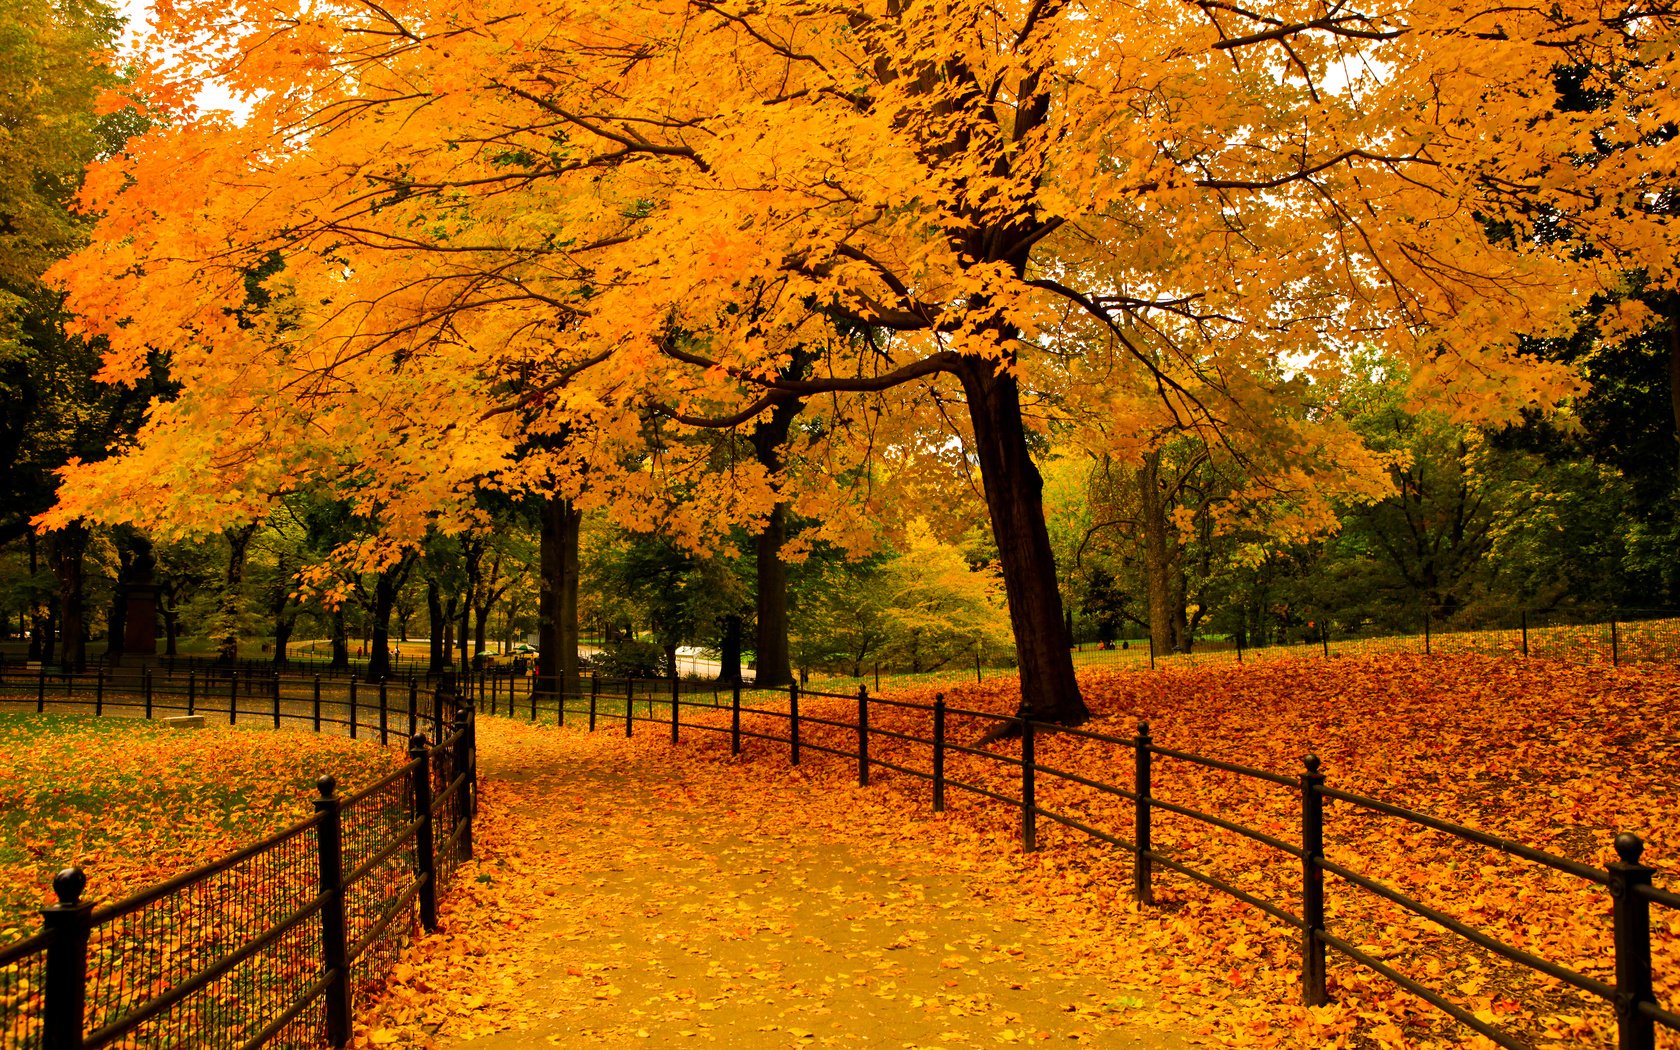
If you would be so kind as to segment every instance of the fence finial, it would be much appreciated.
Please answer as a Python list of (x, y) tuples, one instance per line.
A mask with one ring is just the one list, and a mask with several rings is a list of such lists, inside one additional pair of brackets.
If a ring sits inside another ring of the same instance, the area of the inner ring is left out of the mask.
[(74, 907), (79, 904), (87, 883), (87, 877), (80, 867), (73, 866), (62, 870), (53, 877), (52, 886), (60, 905), (64, 907)]
[(1308, 774), (1317, 774), (1320, 768), (1321, 762), (1320, 758), (1315, 754), (1308, 754), (1303, 758), (1303, 763)]
[(317, 779), (316, 784), (318, 790), (322, 798), (330, 798), (336, 790), (336, 778), (330, 774), (324, 774)]
[(1629, 864), (1637, 864), (1644, 848), (1644, 843), (1638, 835), (1630, 832), (1622, 832), (1615, 837), (1614, 847), (1618, 855), (1623, 862)]

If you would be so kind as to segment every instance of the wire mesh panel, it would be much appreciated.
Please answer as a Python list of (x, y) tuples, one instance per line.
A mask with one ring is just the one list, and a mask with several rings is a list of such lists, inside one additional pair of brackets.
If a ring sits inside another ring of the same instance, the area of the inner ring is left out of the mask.
[(346, 800), (343, 810), (342, 845), (346, 887), (345, 913), (351, 961), (352, 996), (358, 1002), (381, 987), (400, 951), (417, 929), (418, 920), (412, 776), (419, 775), (419, 766), (411, 764)]
[(318, 1044), (318, 1001), (312, 990), (321, 976), (318, 845), (313, 819), (238, 854), (94, 913), (89, 945), (86, 989), (88, 1046), (191, 1047), (242, 1047), (278, 1024), (291, 1041), (270, 1038), (267, 1046), (306, 1047)]
[(432, 750), (429, 761), (433, 802), (434, 837), (436, 856), (435, 863), (440, 889), (450, 883), (454, 872), (461, 862), (461, 841), (459, 833), (464, 816), (467, 796), (466, 784), (456, 763), (452, 736), (441, 746)]
[(37, 935), (0, 950), (0, 1050), (38, 1050), (42, 1045), (42, 1026), (44, 1011), (46, 937)]

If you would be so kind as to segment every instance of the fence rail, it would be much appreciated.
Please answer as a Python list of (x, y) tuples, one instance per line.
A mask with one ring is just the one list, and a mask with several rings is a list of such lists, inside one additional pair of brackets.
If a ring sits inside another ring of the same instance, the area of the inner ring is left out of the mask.
[[(858, 785), (867, 787), (874, 772), (887, 769), (930, 784), (933, 810), (945, 810), (949, 791), (963, 792), (1014, 810), (1023, 851), (1037, 850), (1039, 820), (1048, 820), (1131, 855), (1134, 899), (1152, 905), (1157, 869), (1173, 871), (1259, 909), (1300, 933), (1299, 970), (1304, 1005), (1329, 1002), (1327, 959), (1332, 953), (1388, 979), (1466, 1027), (1510, 1050), (1533, 1050), (1531, 1044), (1371, 954), (1326, 920), (1331, 893), (1361, 893), (1388, 902), (1461, 940), (1607, 1004), (1616, 1011), (1619, 1050), (1653, 1050), (1657, 1026), (1680, 1033), (1680, 1016), (1657, 1002), (1653, 981), (1650, 907), (1680, 909), (1680, 895), (1651, 885), (1655, 869), (1643, 863), (1640, 837), (1624, 831), (1613, 839), (1618, 860), (1601, 869), (1444, 819), (1331, 786), (1315, 755), (1303, 756), (1301, 772), (1291, 776), (1159, 745), (1144, 722), (1130, 738), (948, 706), (941, 695), (931, 704), (875, 698), (862, 686), (855, 694), (788, 688), (783, 692), (730, 690), (716, 700), (668, 680), (628, 689), (611, 714), (627, 736), (643, 725), (679, 744), (683, 730), (728, 737), (731, 753), (739, 754), (747, 740), (783, 745), (793, 766), (813, 752), (856, 764)], [(1408, 896), (1379, 879), (1325, 856), (1328, 800), (1490, 848), (1608, 893), (1615, 979), (1612, 983), (1535, 954)], [(1169, 813), (1261, 843), (1299, 871), (1292, 900), (1267, 899), (1153, 844), (1157, 813)], [(1292, 840), (1160, 796), (1153, 784), (1161, 763), (1186, 763), (1241, 777), (1261, 790), (1281, 790), (1293, 797), (1300, 813), (1300, 839)], [(605, 723), (600, 686), (544, 682), (500, 708), (508, 716), (594, 731)], [(1037, 801), (1043, 783), (1059, 780), (1132, 802), (1130, 828), (1100, 827), (1095, 817), (1048, 808)], [(1042, 745), (1056, 736), (1111, 749), (1110, 767), (1132, 769), (1131, 783), (1115, 785), (1045, 763)], [(1020, 757), (954, 742), (949, 720), (953, 715), (1007, 729), (1020, 737)], [(952, 753), (974, 756), (1005, 772), (1014, 792), (951, 777), (945, 768)], [(924, 720), (925, 729), (885, 728), (871, 723), (876, 710)], [(821, 717), (800, 708), (812, 699), (829, 701)], [(889, 758), (871, 749), (882, 740), (901, 745)]]
[(347, 1046), (355, 1007), (381, 986), (403, 944), (419, 929), (437, 929), (437, 897), (472, 851), (472, 823), (476, 805), (476, 716), (470, 700), (440, 686), (422, 708), (417, 683), (374, 689), (377, 704), (359, 703), (354, 682), (339, 696), (323, 696), (321, 681), (266, 681), (259, 696), (241, 698), (237, 676), (227, 693), (199, 691), (197, 677), (159, 684), (148, 671), (108, 676), (101, 670), (55, 682), (50, 696), (39, 678), (32, 696), (16, 675), (0, 684), (0, 707), (91, 710), (95, 713), (225, 715), (236, 725), (241, 717), (376, 737), (406, 745), (407, 762), (373, 784), (345, 797), (331, 774), (320, 777), (314, 815), (235, 853), (111, 903), (96, 906), (84, 899), (88, 878), (79, 868), (67, 868), (52, 880), (57, 903), (41, 912), (42, 930), (0, 949), (0, 1050), (90, 1050), (107, 1046), (277, 1047)]

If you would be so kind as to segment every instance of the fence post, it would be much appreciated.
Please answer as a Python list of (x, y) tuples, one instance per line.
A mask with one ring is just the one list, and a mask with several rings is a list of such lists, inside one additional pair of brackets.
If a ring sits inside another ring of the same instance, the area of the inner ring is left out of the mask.
[[(418, 731), (418, 683), (416, 677), (411, 673), (409, 677), (409, 683), (407, 717), (408, 723), (407, 728), (408, 736), (413, 737)], [(434, 735), (437, 730), (434, 726)]]
[(858, 693), (858, 782), (860, 787), (867, 787), (869, 782), (869, 764), (868, 692), (865, 686), (860, 685)]
[(153, 683), (150, 668), (143, 668), (142, 673), (145, 708), (145, 718), (150, 721), (153, 717)]
[(312, 699), (312, 709), (313, 731), (317, 733), (321, 732), (321, 682), (320, 675), (313, 675)]
[(1242, 665), (1244, 661), (1243, 646), (1240, 636), (1236, 642), (1237, 661), (1239, 665)]
[(633, 676), (627, 679), (626, 696), (625, 702), (626, 706), (624, 727), (626, 738), (631, 737), (633, 732), (634, 708), (634, 688), (635, 680)]
[(103, 665), (96, 669), (96, 687), (95, 710), (96, 716), (102, 716), (103, 712), (104, 672)]
[(1328, 635), (1327, 622), (1321, 619), (1320, 626), (1322, 654), (1325, 659), (1328, 659), (1330, 655), (1328, 647)]
[(739, 680), (732, 684), (731, 732), (731, 755), (739, 755), (741, 745), (741, 690)]
[(471, 859), (473, 855), (473, 819), (477, 806), (476, 779), (476, 741), (475, 712), (470, 712), (467, 703), (457, 707), (454, 724), (458, 736), (453, 754), (455, 770), (466, 775), (464, 787), (468, 795), (462, 800), (461, 811), (466, 816), (466, 825), (461, 834), (460, 846), (462, 859)]
[(1612, 664), (1615, 667), (1619, 666), (1619, 638), (1618, 625), (1616, 620), (1613, 616), (1610, 622), (1610, 633)]
[(981, 655), (977, 644), (975, 654), (975, 658), (976, 676), (977, 684), (981, 684), (983, 680), (982, 678)]
[(324, 993), (326, 1039), (332, 1047), (341, 1048), (347, 1045), (351, 1036), (351, 992), (349, 978), (348, 934), (345, 911), (342, 852), (341, 802), (336, 793), (336, 779), (330, 775), (324, 775), (317, 780), (319, 796), (313, 803), (319, 818), (317, 826), (322, 929), (323, 965), (328, 979)]
[(351, 675), (348, 684), (348, 711), (349, 733), (351, 739), (356, 739), (358, 734), (357, 687), (357, 679), (355, 675)]
[(1320, 791), (1325, 777), (1319, 772), (1320, 758), (1309, 753), (1304, 759), (1305, 772), (1300, 777), (1302, 801), (1303, 896), (1302, 975), (1304, 1006), (1319, 1006), (1327, 1003), (1324, 932), (1325, 922), (1323, 879), (1323, 797)]
[[(529, 720), (534, 723), (538, 717), (538, 690), (537, 685), (540, 680), (540, 669), (539, 674), (533, 677), (533, 683), (528, 693), (530, 712)], [(554, 683), (557, 691), (561, 694), (563, 704), (564, 679), (556, 674)], [(510, 698), (509, 713), (510, 718), (516, 715)]]
[(388, 721), (388, 679), (382, 676), (378, 685), (378, 721), (381, 746), (387, 746), (389, 742)]
[(196, 701), (196, 670), (189, 669), (187, 700), (187, 714), (191, 715), (195, 714)]
[(495, 675), (491, 677), (490, 706), (490, 713), (494, 716), (497, 710), (499, 684), (500, 675)]
[(790, 765), (798, 766), (800, 759), (800, 729), (799, 706), (799, 687), (797, 681), (790, 681), (789, 688)]
[(281, 678), (277, 672), (272, 675), (271, 683), (272, 697), (272, 716), (273, 728), (277, 730), (281, 728)]
[(81, 1050), (83, 1045), (87, 967), (87, 951), (93, 905), (80, 899), (87, 883), (81, 868), (72, 867), (59, 871), (52, 883), (58, 903), (41, 911), (43, 925), (51, 934), (46, 957), (42, 1043), (44, 1050)]
[(594, 732), (596, 727), (599, 686), (599, 678), (592, 674), (588, 714), (588, 732)]
[(1607, 866), (1612, 897), (1616, 995), (1614, 1004), (1618, 1021), (1618, 1050), (1652, 1050), (1655, 1044), (1653, 1020), (1639, 1011), (1640, 1003), (1653, 1002), (1649, 904), (1638, 888), (1651, 885), (1653, 868), (1639, 863), (1644, 844), (1636, 834), (1624, 832), (1615, 837), (1614, 846), (1619, 859)]
[[(568, 691), (571, 681), (563, 678), (555, 691), (557, 706), (557, 725), (564, 728)], [(581, 677), (577, 680), (581, 687)]]
[(44, 713), (44, 709), (45, 687), (47, 675), (47, 665), (45, 660), (43, 660), (39, 669), (37, 695), (37, 713)]
[[(450, 678), (445, 674), (433, 689), (432, 704), (432, 720), (434, 737), (441, 741), (445, 735), (444, 712), (444, 690), (450, 687)], [(512, 710), (510, 698), (510, 715)]]
[(1021, 758), (1022, 768), (1021, 828), (1022, 846), (1024, 852), (1036, 852), (1035, 747), (1035, 735), (1034, 724), (1030, 718), (1020, 718), (1022, 730)]
[(1528, 628), (1526, 613), (1526, 609), (1520, 611), (1521, 639), (1521, 652), (1524, 657), (1529, 657)]
[(675, 746), (679, 741), (680, 677), (673, 676), (671, 691), (671, 743)]
[(1424, 612), (1424, 629), (1425, 655), (1431, 655), (1431, 618), (1429, 609), (1426, 605)]
[(933, 812), (943, 812), (945, 807), (946, 702), (943, 693), (937, 693), (933, 707), (932, 806)]
[(1150, 729), (1148, 722), (1139, 722), (1135, 744), (1134, 799), (1134, 834), (1136, 851), (1134, 857), (1134, 899), (1141, 904), (1153, 904), (1152, 881), (1151, 809), (1150, 804), (1152, 760)]
[(424, 735), (416, 733), (411, 736), (408, 752), (411, 766), (418, 765), (414, 773), (413, 805), (416, 820), (415, 857), (420, 919), (426, 932), (435, 932), (437, 928), (437, 895), (431, 779), (431, 762), (427, 741)]
[(1156, 652), (1152, 632), (1149, 638), (1149, 649), (1150, 669), (1154, 670), (1156, 666)]
[(229, 720), (230, 725), (236, 724), (237, 718), (237, 701), (239, 689), (239, 680), (236, 672), (231, 672), (229, 678), (229, 697), (230, 701)]

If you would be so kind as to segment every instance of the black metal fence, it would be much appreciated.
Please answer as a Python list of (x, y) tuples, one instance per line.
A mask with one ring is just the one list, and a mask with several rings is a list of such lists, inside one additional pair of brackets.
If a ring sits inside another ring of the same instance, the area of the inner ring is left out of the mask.
[(96, 906), (83, 898), (88, 880), (78, 868), (65, 869), (53, 881), (58, 903), (43, 911), (40, 931), (0, 949), (0, 1050), (76, 1050), (104, 1047), (342, 1047), (349, 1042), (354, 1008), (381, 985), (401, 947), (418, 928), (437, 929), (437, 897), (472, 850), (472, 825), (476, 802), (476, 725), (471, 703), (440, 687), (423, 706), (413, 683), (393, 713), (391, 686), (374, 689), (378, 705), (359, 704), (352, 684), (343, 696), (323, 695), (320, 680), (263, 681), (261, 696), (241, 696), (242, 678), (230, 677), (224, 691), (206, 689), (196, 674), (163, 684), (143, 669), (126, 678), (103, 673), (55, 678), (49, 695), (42, 675), (0, 684), (0, 706), (126, 714), (240, 717), (366, 735), (407, 743), (407, 762), (372, 785), (342, 796), (333, 777), (320, 777), (314, 815), (249, 847), (116, 902)]
[(1581, 663), (1609, 665), (1680, 662), (1680, 611), (1653, 609), (1530, 611), (1522, 609), (1456, 613), (1421, 608), (1412, 616), (1380, 622), (1340, 621), (1323, 615), (1301, 614), (1296, 623), (1257, 635), (1233, 634), (1199, 638), (1189, 652), (1158, 652), (1149, 636), (1103, 640), (1091, 626), (1077, 626), (1073, 645), (1076, 664), (1133, 668), (1234, 663), (1386, 653), (1459, 654), (1546, 658)]
[[(1013, 811), (1023, 850), (1037, 850), (1042, 819), (1130, 855), (1135, 901), (1153, 905), (1156, 872), (1165, 868), (1246, 903), (1300, 933), (1298, 968), (1305, 1005), (1329, 1002), (1328, 957), (1340, 956), (1391, 981), (1502, 1048), (1533, 1050), (1531, 1043), (1385, 961), (1351, 929), (1333, 928), (1326, 915), (1338, 895), (1368, 895), (1433, 924), (1438, 930), (1615, 1010), (1619, 1050), (1652, 1050), (1658, 1027), (1680, 1033), (1680, 1016), (1657, 1003), (1652, 961), (1651, 907), (1680, 910), (1680, 894), (1655, 887), (1639, 836), (1624, 832), (1613, 839), (1618, 860), (1600, 869), (1434, 816), (1331, 786), (1316, 756), (1306, 755), (1300, 773), (1287, 775), (1165, 747), (1152, 740), (1147, 722), (1129, 738), (947, 705), (942, 696), (927, 705), (872, 696), (861, 686), (855, 696), (789, 687), (783, 692), (731, 690), (721, 699), (668, 680), (629, 684), (606, 718), (601, 687), (584, 681), (562, 691), (549, 681), (500, 709), (515, 718), (633, 735), (641, 725), (678, 744), (685, 730), (725, 737), (734, 755), (752, 740), (784, 748), (793, 766), (813, 752), (856, 764), (857, 784), (867, 786), (883, 770), (927, 783), (933, 811), (944, 811), (949, 792), (962, 792)], [(1549, 960), (1403, 893), (1382, 879), (1326, 856), (1326, 842), (1338, 828), (1325, 812), (1331, 799), (1363, 814), (1432, 830), (1548, 870), (1578, 890), (1602, 889), (1613, 951), (1601, 977)], [(1253, 789), (1288, 793), (1299, 814), (1298, 835), (1288, 838), (1161, 796), (1155, 784), (1161, 765), (1186, 764), (1235, 776)], [(1156, 826), (1163, 813), (1267, 846), (1283, 865), (1261, 881), (1294, 888), (1269, 898), (1210, 871), (1204, 859), (1156, 843)], [(1110, 783), (1050, 764), (1043, 752), (1052, 740), (1058, 748), (1098, 748), (1097, 765), (1131, 770), (1129, 784)], [(1110, 805), (1046, 807), (1038, 801), (1047, 782), (1120, 801), (1130, 818), (1115, 826)], [(1009, 783), (957, 779), (946, 770), (949, 760), (965, 755)], [(957, 742), (998, 727), (1018, 736), (1018, 751), (1007, 752)], [(822, 714), (801, 709), (801, 701), (822, 700)]]

